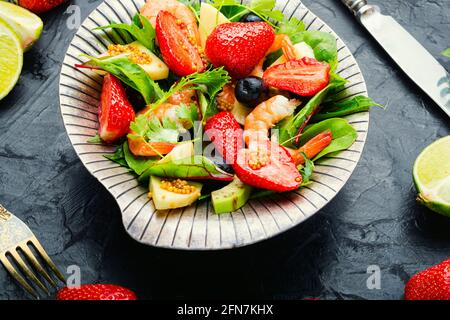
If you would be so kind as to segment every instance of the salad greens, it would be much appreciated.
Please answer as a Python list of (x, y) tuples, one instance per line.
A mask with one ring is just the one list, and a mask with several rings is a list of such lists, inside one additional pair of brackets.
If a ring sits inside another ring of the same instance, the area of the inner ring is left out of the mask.
[(142, 67), (130, 61), (127, 57), (121, 56), (115, 56), (98, 58), (84, 55), (91, 60), (85, 65), (87, 67), (100, 69), (112, 74), (115, 76), (127, 85), (139, 92), (144, 98), (146, 103), (149, 104), (158, 99), (160, 99), (164, 96), (164, 92), (156, 82), (152, 80)]
[[(311, 47), (317, 60), (328, 63), (331, 69), (329, 84), (323, 89), (312, 97), (301, 97), (301, 102), (294, 115), (286, 118), (277, 124), (279, 143), (283, 146), (297, 149), (319, 134), (331, 130), (332, 142), (311, 160), (303, 152), (304, 164), (297, 167), (302, 177), (302, 186), (310, 185), (314, 167), (314, 162), (327, 155), (349, 148), (357, 139), (357, 131), (344, 119), (340, 118), (354, 113), (366, 111), (375, 106), (382, 106), (369, 98), (362, 95), (343, 100), (347, 81), (335, 73), (338, 62), (337, 42), (333, 34), (315, 30), (305, 30), (304, 22), (294, 17), (286, 18), (281, 11), (275, 9), (276, 0), (253, 0), (247, 5), (242, 4), (240, 0), (209, 0), (208, 2), (232, 22), (239, 21), (246, 14), (253, 13), (271, 25), (276, 33), (287, 35), (294, 45), (303, 42)], [(84, 67), (103, 70), (114, 75), (125, 84), (141, 94), (148, 107), (138, 115), (131, 124), (127, 139), (142, 139), (146, 143), (163, 142), (175, 145), (179, 143), (180, 134), (197, 130), (194, 122), (201, 119), (203, 126), (208, 118), (219, 112), (216, 98), (223, 88), (233, 80), (223, 67), (217, 68), (211, 67), (202, 73), (196, 73), (183, 77), (179, 77), (170, 72), (168, 79), (154, 81), (141, 66), (130, 61), (126, 56), (117, 56), (97, 57), (86, 56), (91, 60)], [(140, 182), (147, 182), (151, 176), (197, 180), (214, 180), (231, 181), (234, 176), (223, 171), (209, 158), (204, 155), (183, 154), (181, 158), (167, 157), (161, 162), (162, 155), (149, 157), (136, 156), (131, 152), (127, 140), (118, 146), (115, 153), (104, 157), (127, 168), (137, 174)], [(121, 44), (137, 41), (161, 58), (156, 41), (156, 32), (150, 21), (138, 12), (130, 24), (112, 23), (95, 29), (100, 30), (110, 30), (114, 42)], [(177, 108), (174, 116), (161, 119), (152, 115), (152, 111), (166, 103), (173, 95), (187, 89), (197, 90), (198, 104), (180, 104)], [(199, 20), (201, 4), (198, 0), (179, 0), (190, 8)], [(281, 49), (268, 55), (263, 66), (270, 66), (283, 54)], [(254, 189), (251, 198), (267, 197), (278, 193), (268, 190)], [(442, 53), (450, 57), (450, 48)], [(202, 195), (200, 199), (208, 198), (210, 193)], [(93, 139), (92, 142), (98, 143), (99, 139)]]
[(148, 19), (144, 16), (140, 14), (136, 14), (133, 18), (131, 24), (127, 24), (123, 23), (120, 24), (112, 23), (108, 25), (95, 28), (95, 30), (100, 30), (111, 29), (119, 31), (127, 31), (120, 33), (125, 40), (127, 44), (137, 40), (143, 45), (150, 50), (154, 52), (155, 50), (155, 44), (156, 34), (155, 30)]
[(324, 156), (334, 152), (345, 150), (349, 148), (354, 143), (357, 138), (357, 133), (353, 126), (350, 125), (347, 120), (340, 118), (332, 118), (306, 127), (304, 132), (301, 136), (300, 141), (300, 145), (304, 145), (305, 143), (319, 134), (327, 130), (331, 130), (333, 139), (330, 145), (323, 150), (311, 160), (316, 161)]
[(230, 181), (233, 179), (233, 175), (227, 173), (217, 168), (217, 166), (209, 159), (203, 156), (197, 155), (194, 156), (177, 160), (165, 161), (157, 162), (149, 167), (139, 178), (140, 181), (145, 181), (152, 175), (163, 177), (193, 179), (215, 179), (219, 180)]
[(341, 117), (355, 113), (367, 111), (372, 107), (376, 106), (383, 107), (383, 106), (377, 103), (372, 99), (368, 97), (364, 96), (357, 96), (350, 99), (340, 102), (330, 102), (324, 104), (324, 110), (313, 116), (311, 120), (312, 122), (316, 122), (332, 118), (336, 118)]
[(159, 160), (158, 158), (154, 157), (155, 158), (147, 157), (138, 157), (132, 154), (130, 150), (129, 149), (128, 144), (129, 143), (125, 142), (122, 147), (123, 149), (123, 153), (127, 166), (137, 174), (140, 175), (149, 167)]
[(288, 147), (295, 147), (295, 144), (299, 145), (298, 144), (299, 131), (306, 123), (306, 122), (316, 111), (325, 99), (330, 91), (337, 88), (341, 88), (346, 82), (346, 80), (341, 78), (341, 77), (333, 74), (330, 78), (330, 82), (327, 87), (326, 87), (309, 100), (305, 106), (294, 116), (289, 117), (282, 121), (280, 123), (277, 128), (279, 129), (279, 140), (281, 145)]

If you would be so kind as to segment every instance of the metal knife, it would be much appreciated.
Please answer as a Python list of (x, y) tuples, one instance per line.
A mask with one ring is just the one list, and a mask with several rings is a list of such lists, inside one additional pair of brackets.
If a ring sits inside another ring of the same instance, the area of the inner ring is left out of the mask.
[(450, 117), (450, 81), (449, 74), (439, 62), (409, 33), (392, 17), (381, 14), (379, 7), (368, 4), (367, 0), (342, 0), (345, 5), (351, 10), (361, 23), (371, 34), (399, 66), (410, 78), (438, 104), (446, 114)]

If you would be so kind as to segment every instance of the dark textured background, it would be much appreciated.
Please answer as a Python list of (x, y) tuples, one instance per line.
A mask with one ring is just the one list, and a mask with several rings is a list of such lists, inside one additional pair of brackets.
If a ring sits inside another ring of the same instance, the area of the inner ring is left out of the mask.
[[(58, 104), (58, 81), (61, 61), (74, 33), (66, 27), (66, 5), (45, 15), (45, 30), (39, 43), (27, 54), (21, 79), (14, 91), (0, 103), (0, 202), (25, 221), (33, 230), (59, 266), (64, 269), (69, 265), (76, 264), (82, 268), (83, 282), (115, 283), (129, 287), (137, 292), (140, 298), (190, 298), (251, 297), (285, 299), (316, 297), (323, 299), (402, 299), (404, 284), (411, 275), (450, 256), (450, 220), (431, 213), (417, 204), (411, 176), (413, 161), (424, 147), (438, 138), (450, 134), (449, 120), (430, 100), (401, 73), (337, 0), (303, 0), (307, 5), (342, 37), (355, 55), (366, 78), (370, 95), (387, 106), (387, 110), (375, 109), (371, 112), (371, 123), (366, 147), (362, 159), (348, 184), (326, 208), (298, 227), (274, 239), (252, 246), (236, 250), (219, 252), (189, 252), (171, 251), (143, 246), (130, 239), (122, 227), (119, 209), (110, 195), (82, 166), (70, 144), (63, 127)], [(443, 64), (450, 70), (450, 61), (438, 54), (450, 44), (450, 0), (402, 0), (374, 1), (399, 20)], [(4, 270), (0, 267), (0, 299), (28, 299), (27, 295), (13, 283)], [(367, 267), (374, 264), (381, 266), (381, 290), (367, 290)], [(102, 0), (77, 0), (72, 2), (81, 6), (84, 19)]]

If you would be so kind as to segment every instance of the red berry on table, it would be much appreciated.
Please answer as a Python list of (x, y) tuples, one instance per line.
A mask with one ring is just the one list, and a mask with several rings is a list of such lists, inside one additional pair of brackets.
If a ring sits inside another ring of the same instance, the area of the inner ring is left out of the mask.
[(107, 143), (112, 143), (127, 135), (131, 123), (135, 117), (135, 113), (133, 108), (126, 95), (124, 87), (116, 77), (108, 73), (104, 78), (101, 99), (98, 116), (99, 118), (99, 135), (102, 140)]
[(189, 35), (185, 29), (187, 28), (182, 21), (167, 11), (160, 11), (157, 17), (156, 24), (156, 35), (164, 61), (174, 73), (180, 76), (185, 76), (197, 72), (203, 72), (206, 67), (200, 53), (200, 45), (194, 37)]
[(60, 290), (57, 294), (57, 300), (137, 300), (135, 293), (128, 289), (120, 286), (108, 284), (91, 284), (87, 285), (83, 285), (79, 287), (74, 287), (72, 288), (66, 287)]
[(35, 13), (43, 13), (48, 11), (54, 8), (67, 1), (68, 0), (19, 0), (18, 3), (21, 6)]
[(205, 132), (214, 144), (216, 149), (228, 164), (235, 164), (237, 153), (239, 150), (244, 148), (243, 131), (231, 112), (220, 112), (207, 120), (205, 127)]
[(312, 96), (316, 94), (327, 86), (329, 82), (329, 78), (330, 66), (326, 63), (320, 62), (312, 58), (305, 57), (299, 60), (291, 60), (285, 63), (268, 68), (264, 73), (263, 80), (267, 85), (280, 89), (292, 92), (301, 96)]
[(273, 28), (268, 24), (264, 22), (254, 22), (248, 23), (240, 22), (222, 24), (215, 28), (208, 38), (206, 43), (205, 52), (208, 58), (215, 67), (224, 66), (227, 71), (235, 78), (242, 78), (247, 76), (252, 72), (255, 67), (264, 57), (274, 41), (275, 35)]
[(447, 260), (416, 274), (409, 280), (405, 287), (405, 300), (450, 300), (450, 259)]

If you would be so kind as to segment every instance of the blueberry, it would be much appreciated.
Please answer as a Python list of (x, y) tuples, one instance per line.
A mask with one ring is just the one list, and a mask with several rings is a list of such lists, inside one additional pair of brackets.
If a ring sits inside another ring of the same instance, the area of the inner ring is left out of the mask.
[(236, 84), (235, 91), (235, 95), (238, 101), (251, 104), (259, 100), (259, 99), (267, 89), (262, 79), (254, 76), (251, 76), (246, 78), (240, 79)]
[(249, 13), (245, 15), (239, 20), (242, 22), (260, 22), (265, 21), (257, 15), (252, 13)]

